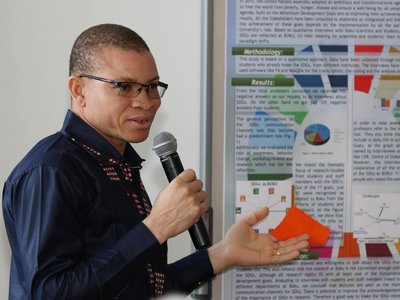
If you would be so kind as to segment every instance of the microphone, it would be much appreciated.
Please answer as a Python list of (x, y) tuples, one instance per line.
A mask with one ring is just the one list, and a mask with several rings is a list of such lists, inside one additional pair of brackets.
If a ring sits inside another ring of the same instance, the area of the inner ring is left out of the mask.
[[(182, 165), (181, 161), (177, 152), (177, 142), (175, 138), (171, 133), (167, 132), (160, 132), (154, 139), (152, 148), (159, 157), (167, 177), (168, 181), (170, 182), (181, 173), (184, 169)], [(198, 221), (189, 228), (189, 233), (191, 237), (193, 243), (196, 249), (206, 248), (211, 245), (210, 239), (206, 228), (203, 220), (201, 217)]]

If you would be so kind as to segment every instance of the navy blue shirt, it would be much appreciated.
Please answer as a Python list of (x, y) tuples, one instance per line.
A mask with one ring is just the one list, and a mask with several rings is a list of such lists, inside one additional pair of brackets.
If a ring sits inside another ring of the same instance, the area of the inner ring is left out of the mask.
[[(103, 137), (70, 111), (68, 111), (62, 130), (40, 141), (22, 160), (13, 171), (5, 183), (3, 191), (3, 215), (12, 252), (9, 300), (22, 299), (150, 299), (154, 294), (154, 285), (150, 282), (147, 269), (149, 263), (157, 262), (158, 267), (165, 273), (165, 293), (170, 291), (188, 293), (213, 276), (213, 270), (206, 250), (200, 250), (172, 264), (167, 265), (167, 244), (160, 245), (152, 233), (142, 222), (142, 217), (124, 189), (110, 180), (93, 157), (78, 144), (74, 140), (100, 152), (106, 156), (133, 166), (140, 166), (143, 161), (128, 143), (123, 157)], [(140, 179), (139, 170), (133, 174), (136, 182)]]

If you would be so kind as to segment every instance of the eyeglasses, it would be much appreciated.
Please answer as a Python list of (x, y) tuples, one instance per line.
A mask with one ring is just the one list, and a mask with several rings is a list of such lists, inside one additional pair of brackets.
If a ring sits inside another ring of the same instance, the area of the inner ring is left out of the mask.
[(112, 84), (117, 90), (118, 95), (122, 97), (133, 98), (137, 97), (141, 92), (144, 88), (146, 90), (147, 94), (150, 99), (158, 99), (162, 98), (164, 94), (168, 87), (168, 84), (161, 82), (160, 81), (156, 83), (142, 84), (137, 82), (127, 81), (118, 81), (95, 76), (86, 74), (80, 74), (79, 77), (81, 77), (101, 81), (107, 83)]

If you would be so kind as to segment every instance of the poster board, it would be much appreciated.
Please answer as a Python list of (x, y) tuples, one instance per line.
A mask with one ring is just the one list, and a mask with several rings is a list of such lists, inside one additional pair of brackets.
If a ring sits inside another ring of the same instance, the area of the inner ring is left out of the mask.
[(295, 205), (331, 229), (331, 235), (326, 245), (307, 249), (298, 260), (284, 265), (259, 268), (237, 268), (223, 275), (223, 299), (398, 299), (400, 295), (400, 34), (399, 20), (400, 1), (332, 1), (328, 0), (314, 1), (235, 0), (226, 2), (226, 79), (225, 113), (224, 220), (226, 228), (247, 212), (263, 206), (270, 207), (270, 217), (254, 227), (260, 232), (269, 232), (283, 219), (288, 208)]

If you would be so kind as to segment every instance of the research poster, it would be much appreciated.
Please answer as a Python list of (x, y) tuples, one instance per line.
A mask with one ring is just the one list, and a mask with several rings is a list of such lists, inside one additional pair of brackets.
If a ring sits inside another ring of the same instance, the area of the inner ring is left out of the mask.
[(290, 207), (294, 205), (330, 229), (330, 235), (325, 245), (313, 245), (302, 253), (299, 259), (287, 264), (257, 268), (236, 268), (223, 275), (224, 299), (400, 299), (400, 14), (400, 1), (375, 0), (227, 0), (226, 44), (226, 87), (225, 110), (226, 115), (225, 166), (225, 222), (226, 228), (248, 212), (263, 206), (271, 208), (269, 217), (254, 227), (258, 232), (269, 232), (282, 221)]

